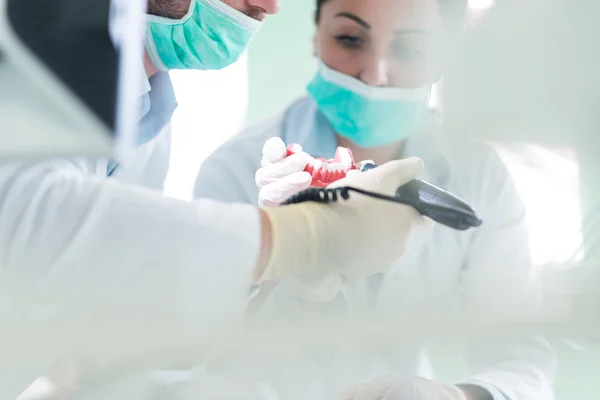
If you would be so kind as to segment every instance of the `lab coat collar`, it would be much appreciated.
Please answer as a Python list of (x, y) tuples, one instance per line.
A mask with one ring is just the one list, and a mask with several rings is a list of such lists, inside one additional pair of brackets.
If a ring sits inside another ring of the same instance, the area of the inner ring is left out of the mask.
[[(312, 98), (304, 97), (293, 104), (287, 109), (284, 118), (283, 133), (282, 138), (285, 143), (298, 143), (302, 145), (305, 152), (315, 157), (332, 158), (338, 146), (334, 131), (328, 121), (320, 111)], [(438, 138), (439, 122), (432, 116), (427, 128), (422, 133), (407, 139), (403, 158), (415, 156), (424, 160), (425, 168), (421, 178), (439, 186), (445, 186), (450, 180), (450, 165), (443, 151)]]

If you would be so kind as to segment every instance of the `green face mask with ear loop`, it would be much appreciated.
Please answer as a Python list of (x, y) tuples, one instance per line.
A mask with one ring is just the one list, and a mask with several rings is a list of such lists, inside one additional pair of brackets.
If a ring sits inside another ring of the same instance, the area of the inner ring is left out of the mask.
[(227, 5), (220, 0), (191, 0), (190, 8), (187, 14), (181, 19), (172, 19), (149, 15), (146, 42), (146, 52), (157, 69), (165, 71), (175, 69), (218, 70), (226, 67), (238, 60), (247, 48), (253, 36), (262, 27), (262, 22), (254, 19)]

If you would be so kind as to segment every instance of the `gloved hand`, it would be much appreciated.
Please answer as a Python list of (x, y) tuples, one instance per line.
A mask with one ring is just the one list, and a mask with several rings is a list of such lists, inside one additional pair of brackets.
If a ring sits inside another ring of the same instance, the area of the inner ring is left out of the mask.
[[(265, 209), (270, 222), (273, 242), (270, 259), (258, 282), (278, 280), (284, 277), (318, 273), (324, 276), (330, 273), (353, 277), (361, 277), (385, 271), (392, 263), (403, 255), (406, 244), (415, 223), (425, 224), (424, 220), (413, 208), (396, 203), (371, 198), (352, 192), (349, 200), (326, 204), (310, 202)], [(350, 174), (345, 178), (336, 182), (334, 186), (352, 186), (393, 196), (397, 188), (418, 176), (423, 167), (421, 160), (417, 157), (389, 162), (369, 171)]]
[(453, 385), (417, 377), (385, 377), (363, 384), (359, 385), (343, 393), (338, 400), (467, 400), (465, 394), (457, 387)]
[[(265, 141), (262, 153), (261, 168), (256, 172), (255, 179), (259, 191), (258, 202), (259, 207), (273, 207), (278, 206), (293, 195), (306, 189), (310, 186), (312, 178), (308, 172), (303, 171), (311, 156), (303, 152), (292, 155), (286, 158), (287, 154), (287, 147), (281, 138), (275, 137)], [(301, 276), (293, 276), (283, 279), (281, 283), (289, 295), (316, 302), (329, 302), (339, 293), (343, 285), (343, 281), (339, 274), (305, 274)]]
[(308, 188), (310, 186), (312, 178), (308, 172), (303, 171), (305, 167), (310, 160), (311, 156), (303, 152), (292, 155), (286, 158), (287, 153), (287, 149), (282, 139), (277, 136), (266, 141), (263, 147), (263, 155), (261, 163), (261, 167), (256, 173), (255, 178), (256, 184), (259, 189), (259, 194), (258, 203), (259, 207), (271, 207), (279, 205), (293, 195)]

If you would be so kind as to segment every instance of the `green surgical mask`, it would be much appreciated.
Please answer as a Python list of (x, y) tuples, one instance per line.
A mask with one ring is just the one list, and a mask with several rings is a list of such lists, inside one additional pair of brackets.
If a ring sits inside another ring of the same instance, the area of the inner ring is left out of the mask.
[(238, 11), (219, 0), (191, 0), (190, 8), (186, 16), (180, 19), (172, 19), (149, 15), (146, 42), (146, 50), (151, 60), (159, 70), (184, 69), (209, 70), (219, 70), (237, 61), (246, 49), (253, 36), (261, 28), (262, 23)]
[(360, 147), (369, 148), (387, 145), (408, 138), (422, 130), (427, 122), (429, 113), (428, 103), (431, 85), (413, 89), (389, 87), (374, 87), (330, 68), (319, 60), (319, 70), (307, 88), (308, 93), (312, 96), (321, 112), (327, 119), (336, 133), (352, 141)]

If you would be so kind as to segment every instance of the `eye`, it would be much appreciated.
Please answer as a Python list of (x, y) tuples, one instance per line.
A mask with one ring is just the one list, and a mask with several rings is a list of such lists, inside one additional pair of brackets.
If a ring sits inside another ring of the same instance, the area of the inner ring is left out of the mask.
[(363, 43), (362, 38), (358, 36), (344, 35), (340, 35), (336, 37), (337, 41), (340, 43), (345, 47), (349, 48), (353, 48), (353, 49), (361, 47)]

